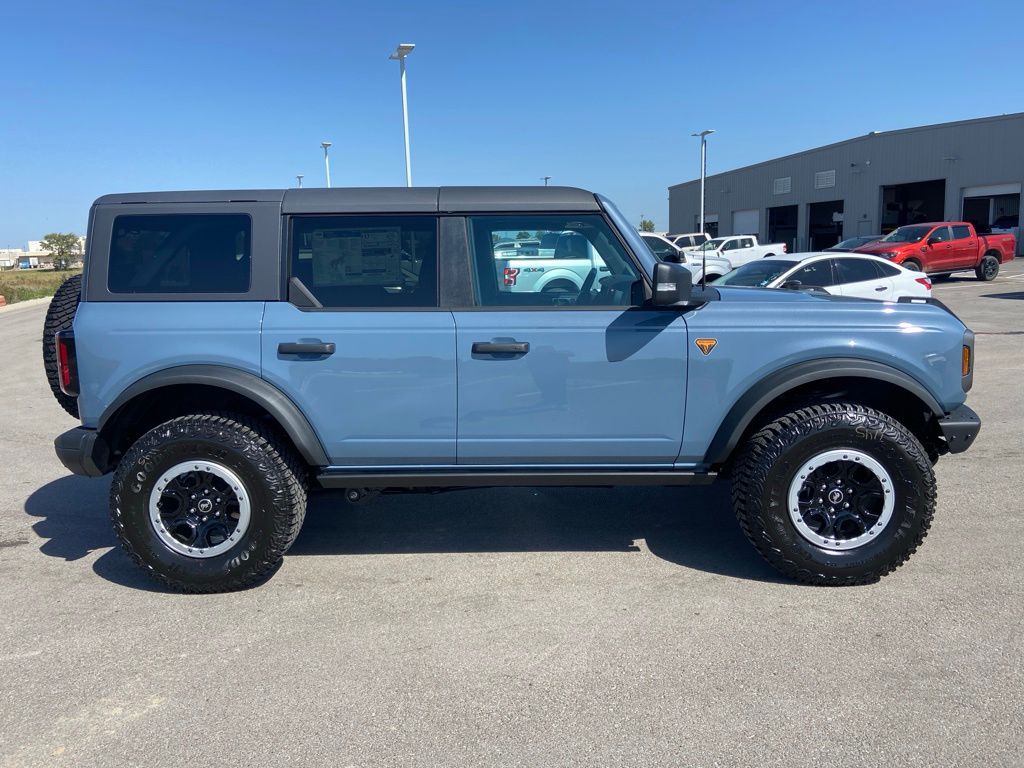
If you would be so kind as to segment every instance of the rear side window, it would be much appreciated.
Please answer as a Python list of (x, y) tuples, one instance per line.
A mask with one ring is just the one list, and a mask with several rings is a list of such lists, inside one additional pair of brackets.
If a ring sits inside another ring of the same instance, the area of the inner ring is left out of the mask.
[(877, 263), (869, 259), (843, 258), (835, 260), (839, 270), (839, 278), (841, 283), (853, 283), (878, 279), (880, 275)]
[(437, 218), (433, 216), (303, 216), (294, 218), (291, 241), (291, 275), (300, 279), (325, 308), (368, 308), (436, 307), (438, 302), (437, 260)]
[(108, 288), (111, 293), (130, 294), (221, 294), (244, 293), (249, 290), (251, 273), (251, 221), (248, 215), (232, 214), (171, 214), (167, 215), (125, 215), (114, 217), (108, 273)]
[(886, 264), (878, 262), (872, 262), (879, 271), (883, 277), (894, 277), (900, 275), (900, 269), (890, 264)]

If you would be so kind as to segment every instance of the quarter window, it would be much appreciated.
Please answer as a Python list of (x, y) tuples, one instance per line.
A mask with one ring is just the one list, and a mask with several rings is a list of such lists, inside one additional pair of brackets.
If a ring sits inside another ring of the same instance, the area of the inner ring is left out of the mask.
[[(491, 216), (469, 217), (469, 229), (475, 268), (477, 303), (482, 306), (550, 306), (555, 307), (596, 306), (629, 306), (643, 302), (643, 284), (641, 276), (628, 254), (600, 215), (545, 215)], [(541, 243), (537, 256), (526, 260), (495, 249), (495, 244), (512, 238), (524, 230)]]
[(108, 290), (118, 294), (226, 294), (245, 293), (249, 290), (251, 267), (251, 220), (246, 214), (174, 214), (170, 215), (125, 215), (114, 217), (108, 272)]
[(432, 216), (303, 216), (294, 218), (291, 242), (291, 275), (298, 278), (325, 308), (367, 308), (437, 307), (437, 218)]

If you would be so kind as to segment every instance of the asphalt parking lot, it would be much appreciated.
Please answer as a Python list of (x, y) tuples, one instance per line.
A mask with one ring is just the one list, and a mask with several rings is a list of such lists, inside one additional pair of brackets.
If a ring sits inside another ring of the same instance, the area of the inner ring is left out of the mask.
[(69, 476), (53, 455), (52, 437), (74, 424), (49, 396), (38, 355), (45, 305), (0, 310), (0, 608), (0, 766), (325, 765), (566, 765), (1007, 766), (1024, 764), (1024, 569), (1020, 480), (1024, 451), (1024, 259), (1017, 259), (992, 284), (961, 278), (937, 285), (935, 293), (978, 333), (975, 386), (968, 400), (985, 424), (971, 452), (939, 461), (939, 510), (926, 544), (908, 564), (876, 585), (841, 590), (806, 587), (779, 580), (742, 536), (727, 504), (728, 485), (679, 489), (512, 489), (384, 498), (353, 508), (336, 495), (314, 494), (304, 530), (281, 570), (267, 584), (244, 593), (188, 597), (159, 591), (116, 547), (107, 516), (108, 480)]

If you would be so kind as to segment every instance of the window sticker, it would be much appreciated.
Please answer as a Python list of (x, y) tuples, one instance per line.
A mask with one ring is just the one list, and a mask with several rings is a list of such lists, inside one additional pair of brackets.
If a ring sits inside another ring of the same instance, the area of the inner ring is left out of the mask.
[(311, 251), (314, 284), (321, 286), (393, 286), (402, 283), (401, 262), (400, 229), (396, 227), (360, 230), (318, 230), (312, 234)]

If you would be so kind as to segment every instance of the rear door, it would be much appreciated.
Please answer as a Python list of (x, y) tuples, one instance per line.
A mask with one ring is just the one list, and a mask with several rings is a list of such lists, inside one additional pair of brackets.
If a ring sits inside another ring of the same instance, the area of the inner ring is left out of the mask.
[[(468, 227), (475, 285), (472, 305), (454, 309), (458, 366), (458, 463), (463, 464), (515, 465), (669, 465), (680, 454), (686, 387), (687, 330), (681, 313), (643, 308), (643, 275), (638, 266), (600, 213), (469, 216)], [(510, 291), (495, 267), (489, 244), (506, 233), (526, 230), (542, 238), (548, 231), (575, 232), (588, 240), (607, 271), (594, 267), (586, 275), (581, 289), (568, 294)]]
[(840, 257), (835, 259), (839, 288), (841, 295), (879, 300), (891, 300), (893, 296), (893, 279), (884, 275), (873, 260), (867, 258), (847, 257)]
[[(291, 218), (288, 258), (290, 273), (322, 307), (315, 307), (292, 287), (292, 302), (267, 302), (263, 325), (262, 342), (263, 376), (292, 398), (313, 425), (333, 465), (366, 466), (455, 464), (456, 400), (455, 331), (452, 313), (438, 308), (438, 218), (434, 215), (310, 215)], [(493, 250), (488, 246), (488, 260), (495, 262)]]
[(978, 262), (979, 248), (979, 240), (967, 224), (953, 225), (951, 229), (951, 239), (952, 253), (950, 266), (972, 267)]

